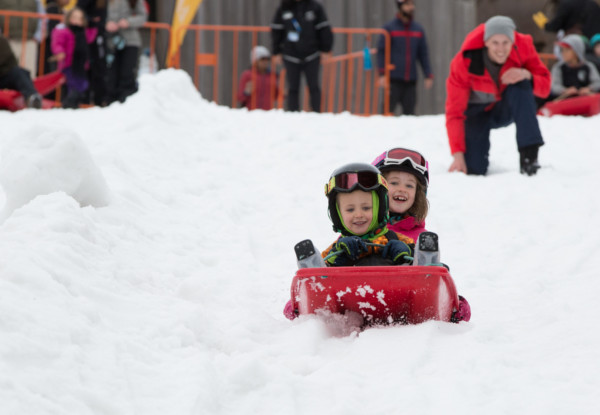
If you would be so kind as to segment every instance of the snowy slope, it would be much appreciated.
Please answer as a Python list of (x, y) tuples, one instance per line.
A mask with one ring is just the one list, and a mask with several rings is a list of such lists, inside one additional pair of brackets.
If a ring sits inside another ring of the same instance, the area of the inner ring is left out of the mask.
[[(0, 112), (0, 162), (0, 202), (7, 217), (0, 227), (0, 415), (27, 414), (402, 414), (600, 414), (600, 336), (598, 329), (600, 282), (596, 261), (599, 243), (600, 118), (559, 117), (539, 119), (546, 142), (539, 155), (543, 168), (535, 178), (519, 175), (514, 126), (493, 131), (490, 175), (485, 178), (446, 173), (450, 161), (443, 116), (389, 118), (232, 110), (203, 101), (184, 72), (170, 70), (142, 77), (140, 93), (106, 109)], [(281, 314), (296, 267), (292, 245), (309, 237), (322, 249), (336, 237), (327, 218), (323, 187), (333, 169), (352, 160), (368, 162), (392, 145), (416, 148), (429, 158), (431, 169), (429, 229), (439, 233), (443, 261), (449, 265), (459, 292), (469, 300), (474, 316), (469, 324), (430, 322), (421, 325), (374, 329), (342, 338), (331, 336), (321, 321), (305, 317), (289, 323)]]

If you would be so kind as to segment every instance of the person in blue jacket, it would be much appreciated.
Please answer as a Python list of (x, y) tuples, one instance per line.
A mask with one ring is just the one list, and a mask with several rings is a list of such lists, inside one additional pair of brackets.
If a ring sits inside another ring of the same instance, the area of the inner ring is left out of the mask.
[[(391, 63), (395, 67), (390, 73), (390, 96), (389, 111), (393, 113), (396, 107), (400, 103), (403, 115), (414, 115), (416, 103), (417, 61), (419, 62), (425, 75), (424, 87), (429, 90), (433, 84), (433, 78), (424, 28), (413, 19), (415, 7), (414, 0), (394, 0), (398, 8), (398, 12), (393, 20), (387, 23), (384, 28), (391, 36), (391, 49), (390, 53)], [(378, 69), (380, 75), (379, 84), (382, 88), (388, 83), (385, 74), (385, 39), (383, 35), (379, 39), (377, 49)]]

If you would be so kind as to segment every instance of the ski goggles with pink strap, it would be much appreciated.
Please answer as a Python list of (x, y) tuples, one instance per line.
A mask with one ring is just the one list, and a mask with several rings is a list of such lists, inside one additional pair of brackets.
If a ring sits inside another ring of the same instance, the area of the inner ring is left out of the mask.
[(403, 148), (393, 148), (383, 153), (373, 161), (373, 165), (380, 169), (383, 167), (399, 165), (406, 163), (410, 163), (413, 168), (424, 176), (428, 183), (429, 180), (428, 167), (428, 162), (421, 154), (416, 151)]

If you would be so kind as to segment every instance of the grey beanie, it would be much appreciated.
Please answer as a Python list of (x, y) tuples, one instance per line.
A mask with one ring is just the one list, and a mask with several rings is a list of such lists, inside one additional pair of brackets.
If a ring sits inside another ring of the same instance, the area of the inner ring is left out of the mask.
[(488, 19), (485, 24), (484, 41), (486, 41), (492, 36), (496, 34), (501, 34), (505, 35), (514, 43), (514, 31), (516, 30), (516, 26), (514, 22), (511, 18), (504, 16), (495, 16)]
[(565, 37), (556, 43), (560, 46), (566, 46), (572, 49), (576, 54), (580, 62), (585, 62), (585, 45), (583, 40), (580, 35), (574, 34), (570, 34)]

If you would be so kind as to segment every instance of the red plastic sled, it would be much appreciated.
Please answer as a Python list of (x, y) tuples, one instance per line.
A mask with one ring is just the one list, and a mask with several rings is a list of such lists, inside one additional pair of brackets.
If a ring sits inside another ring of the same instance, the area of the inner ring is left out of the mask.
[(554, 115), (569, 115), (592, 116), (600, 113), (600, 94), (595, 94), (593, 95), (576, 97), (564, 99), (559, 101), (546, 103), (538, 112), (538, 114), (550, 117)]
[(417, 324), (428, 320), (451, 321), (452, 313), (458, 309), (459, 302), (456, 288), (447, 268), (439, 266), (372, 266), (363, 267), (306, 268), (298, 270), (292, 282), (291, 290), (292, 304), (299, 315), (316, 314), (322, 311), (341, 314), (348, 312), (355, 312), (361, 315), (366, 325), (399, 323), (408, 324)]
[[(63, 84), (65, 81), (64, 75), (60, 72), (56, 71), (39, 77), (33, 80), (34, 87), (43, 97)], [(5, 89), (0, 91), (0, 110), (3, 109), (11, 111), (17, 111), (25, 108), (25, 101), (20, 92), (13, 90)], [(42, 108), (54, 108), (54, 101), (44, 99), (42, 102)]]

